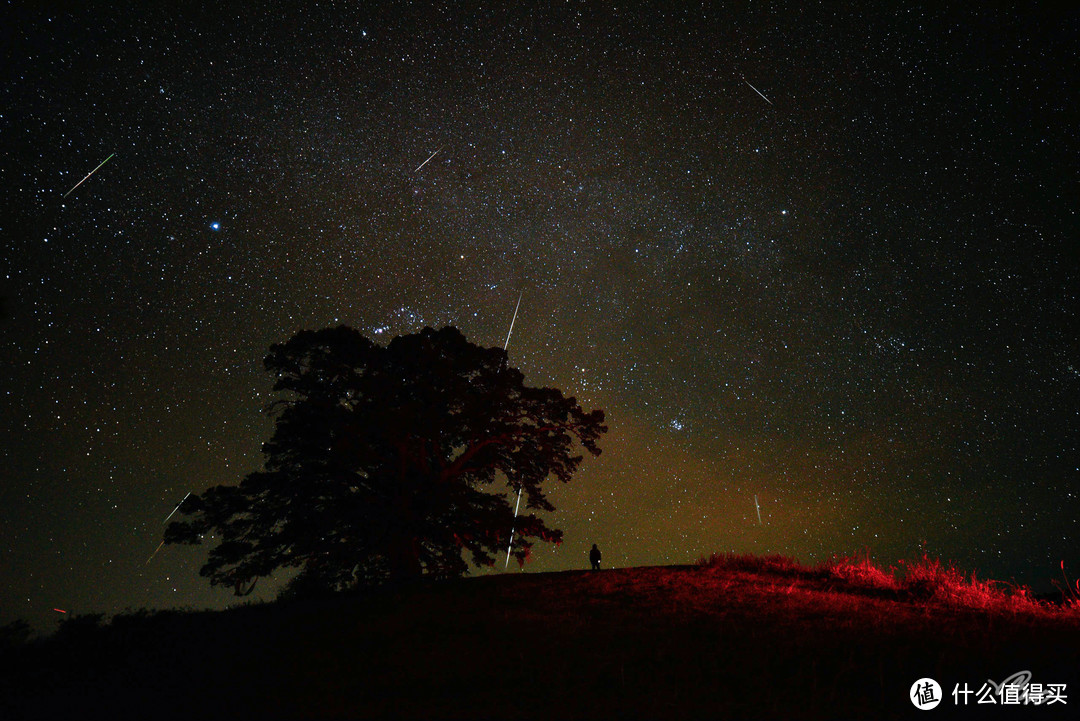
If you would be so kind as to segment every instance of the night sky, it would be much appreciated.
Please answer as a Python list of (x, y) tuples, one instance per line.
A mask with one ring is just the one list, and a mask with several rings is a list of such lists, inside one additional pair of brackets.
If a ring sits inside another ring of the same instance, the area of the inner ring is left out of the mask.
[(570, 485), (551, 488), (550, 524), (566, 531), (562, 547), (539, 546), (525, 572), (586, 568), (588, 547), (597, 542), (608, 566), (688, 563), (716, 551), (781, 552), (808, 561), (867, 551), (884, 566), (927, 552), (989, 577), (1049, 587), (1061, 563), (1080, 576), (1080, 395), (1077, 92), (1078, 15), (804, 7), (805, 3), (655, 10), (567, 1), (540, 9), (522, 3), (370, 4), (363, 9), (305, 3), (209, 10), (128, 9), (56, 14), (8, 2), (0, 31), (0, 296), (0, 624), (22, 617), (49, 631), (60, 614), (227, 604), (233, 598), (197, 575), (205, 551), (171, 545), (146, 562), (161, 540), (164, 519), (187, 492), (238, 480), (261, 465), (271, 383), (261, 364), (269, 346), (301, 330), (345, 323), (378, 340), (452, 323), (479, 345), (502, 345), (520, 292), (523, 301), (508, 351), (530, 385), (553, 385), (606, 412), (610, 431)]

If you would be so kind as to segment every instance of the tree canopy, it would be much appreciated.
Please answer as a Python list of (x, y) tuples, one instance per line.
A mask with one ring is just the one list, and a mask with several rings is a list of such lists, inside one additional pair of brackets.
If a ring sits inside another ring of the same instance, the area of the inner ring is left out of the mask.
[[(217, 486), (187, 498), (179, 509), (184, 518), (166, 527), (165, 543), (197, 544), (210, 534), (219, 540), (200, 572), (214, 584), (240, 588), (280, 568), (300, 568), (298, 582), (310, 588), (340, 590), (359, 584), (429, 575), (458, 576), (468, 572), (468, 561), (489, 566), (515, 526), (514, 556), (523, 564), (535, 540), (559, 542), (563, 535), (530, 510), (554, 510), (542, 487), (550, 476), (567, 483), (582, 461), (578, 447), (598, 456), (597, 440), (606, 429), (602, 410), (587, 412), (557, 389), (526, 387), (522, 372), (509, 366), (503, 349), (477, 347), (452, 326), (396, 337), (384, 348), (347, 326), (297, 333), (289, 342), (272, 346), (264, 367), (277, 378), (273, 390), (287, 395), (269, 408), (276, 418), (272, 438), (264, 444), (265, 468), (247, 475), (238, 486)], [(526, 511), (516, 519), (508, 494), (521, 489)]]

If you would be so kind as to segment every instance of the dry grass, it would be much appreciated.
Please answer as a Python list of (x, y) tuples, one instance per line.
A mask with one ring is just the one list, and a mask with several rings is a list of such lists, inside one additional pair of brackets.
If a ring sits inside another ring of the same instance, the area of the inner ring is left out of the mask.
[(980, 578), (974, 573), (967, 573), (955, 565), (928, 556), (912, 561), (901, 560), (898, 565), (886, 570), (875, 564), (867, 557), (836, 557), (815, 567), (808, 567), (794, 559), (778, 555), (761, 556), (727, 553), (700, 559), (698, 565), (707, 568), (762, 573), (774, 573), (806, 579), (830, 579), (842, 585), (846, 591), (888, 595), (901, 600), (997, 613), (1020, 614), (1034, 614), (1046, 616), (1080, 616), (1080, 580), (1074, 594), (1067, 585), (1062, 605), (1036, 600), (1027, 586)]
[(855, 559), (847, 557), (839, 557), (822, 564), (820, 569), (831, 577), (857, 587), (882, 591), (899, 592), (900, 584), (892, 573), (882, 570), (867, 559)]

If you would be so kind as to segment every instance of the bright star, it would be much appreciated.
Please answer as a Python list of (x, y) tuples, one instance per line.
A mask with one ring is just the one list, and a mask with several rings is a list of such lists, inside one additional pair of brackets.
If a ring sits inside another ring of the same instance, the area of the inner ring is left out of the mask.
[(220, 228), (220, 223), (218, 222), (214, 222), (210, 224), (211, 231), (212, 230), (217, 232)]

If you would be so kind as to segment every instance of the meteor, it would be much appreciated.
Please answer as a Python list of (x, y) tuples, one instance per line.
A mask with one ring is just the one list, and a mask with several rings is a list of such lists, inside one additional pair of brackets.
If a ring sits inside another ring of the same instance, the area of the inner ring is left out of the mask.
[(519, 298), (517, 302), (511, 324), (509, 329), (508, 334), (504, 343), (504, 352), (508, 347), (508, 345), (520, 306), (521, 301), (523, 294), (523, 290), (519, 294)]
[(434, 158), (436, 154), (442, 150), (446, 146), (442, 146), (434, 152), (414, 170), (414, 173), (418, 172), (425, 165), (432, 159)]
[[(504, 570), (508, 569), (514, 534), (516, 529), (513, 525), (512, 527), (506, 560), (504, 566)], [(521, 487), (519, 484), (514, 516), (515, 524), (520, 504), (521, 492)]]
[(189, 491), (182, 500), (176, 506), (170, 514), (165, 519), (164, 523), (168, 523), (169, 520), (182, 505), (191, 494)]
[(761, 517), (760, 508), (757, 495), (755, 494), (754, 498), (757, 514), (759, 525), (763, 525)]
[(164, 545), (166, 541), (162, 541), (159, 545), (146, 561), (143, 565), (148, 565)]
[(769, 104), (773, 105), (769, 99), (765, 96), (755, 87), (744, 78), (744, 82), (756, 93)]
[[(523, 294), (523, 289), (519, 295), (510, 327), (504, 345), (504, 352), (508, 347), (509, 342), (519, 309)], [(512, 525), (506, 560), (504, 566), (504, 572), (508, 567), (516, 526)], [(515, 505), (514, 520), (515, 524), (519, 509), (522, 490), (519, 484), (517, 494), (517, 500)]]
[(112, 153), (103, 161), (74, 186), (61, 197), (65, 198), (90, 177), (116, 154)]
[[(167, 524), (169, 520), (179, 509), (191, 494), (189, 491), (184, 497), (168, 515), (163, 523), (163, 524)], [(146, 561), (143, 565), (148, 565), (164, 545), (164, 539)]]

